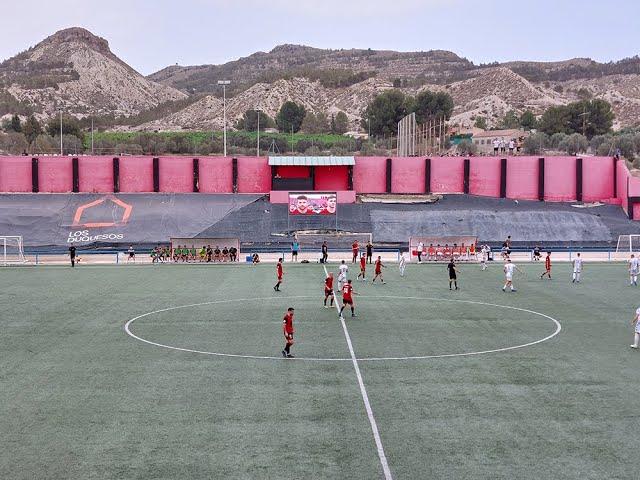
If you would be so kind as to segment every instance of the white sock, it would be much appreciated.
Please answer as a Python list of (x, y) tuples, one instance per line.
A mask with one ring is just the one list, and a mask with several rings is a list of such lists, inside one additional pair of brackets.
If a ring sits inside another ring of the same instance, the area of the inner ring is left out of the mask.
[(576, 279), (579, 283), (580, 279), (580, 273), (577, 273), (576, 275)]
[(634, 275), (633, 278), (633, 283), (637, 283), (637, 277), (638, 279), (637, 275)]
[(577, 275), (574, 271), (573, 276), (573, 280), (576, 280), (577, 279)]
[(640, 333), (638, 333), (636, 332), (634, 336), (634, 344), (637, 348), (639, 346), (640, 342)]
[(511, 287), (511, 291), (514, 291), (515, 290), (513, 285), (511, 285), (510, 289)]
[(507, 284), (505, 284), (503, 288), (503, 290), (507, 288)]

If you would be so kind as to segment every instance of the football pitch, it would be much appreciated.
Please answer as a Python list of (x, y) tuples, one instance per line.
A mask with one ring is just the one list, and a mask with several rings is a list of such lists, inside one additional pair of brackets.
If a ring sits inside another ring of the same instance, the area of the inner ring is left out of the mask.
[[(446, 265), (409, 265), (403, 279), (394, 264), (384, 270), (386, 285), (355, 282), (356, 268), (352, 265), (357, 317), (340, 320), (336, 308), (322, 309), (324, 266), (285, 264), (283, 291), (274, 293), (275, 265), (186, 265), (5, 268), (0, 270), (0, 478), (13, 479), (497, 479), (636, 479), (640, 438), (640, 353), (629, 348), (632, 338), (631, 318), (640, 304), (639, 287), (630, 287), (624, 264), (586, 264), (581, 284), (572, 284), (570, 265), (554, 265), (553, 280), (539, 280), (543, 266), (526, 264), (514, 280), (518, 293), (503, 293), (500, 263), (483, 272), (478, 265), (460, 265), (459, 291), (449, 291)], [(295, 307), (295, 359), (283, 359), (282, 317), (288, 307)]]

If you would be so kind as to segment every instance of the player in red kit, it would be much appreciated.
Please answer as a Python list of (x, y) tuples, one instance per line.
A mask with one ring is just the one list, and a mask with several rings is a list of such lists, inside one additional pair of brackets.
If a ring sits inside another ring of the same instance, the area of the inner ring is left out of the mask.
[(277, 275), (277, 284), (273, 287), (275, 292), (276, 291), (280, 291), (280, 284), (282, 283), (283, 273), (283, 264), (282, 266), (283, 259), (279, 257), (278, 262), (276, 267)]
[(355, 240), (352, 245), (352, 263), (356, 263), (358, 257), (359, 249), (359, 244), (358, 240)]
[(540, 276), (541, 280), (546, 274), (550, 280), (551, 278), (551, 252), (547, 252), (547, 255), (545, 259), (545, 272), (543, 272)]
[(360, 272), (357, 277), (358, 279), (362, 278), (362, 281), (365, 281), (366, 265), (366, 258), (365, 254), (362, 254), (360, 260)]
[(285, 339), (285, 346), (282, 352), (283, 357), (288, 358), (295, 358), (290, 352), (290, 347), (294, 344), (293, 335), (295, 331), (293, 326), (294, 312), (294, 308), (290, 307), (287, 311), (283, 318), (283, 332)]
[(351, 311), (351, 317), (356, 317), (355, 310), (355, 306), (353, 296), (357, 293), (353, 291), (352, 282), (353, 280), (349, 279), (346, 284), (344, 284), (342, 288), (343, 304), (340, 310), (339, 314), (339, 318), (342, 318), (342, 313), (348, 303), (350, 307)]
[(385, 284), (385, 282), (382, 275), (382, 267), (386, 268), (386, 266), (382, 264), (381, 258), (379, 255), (375, 263), (375, 268), (374, 272), (375, 274), (372, 283), (375, 282), (376, 278), (380, 277), (381, 283)]
[(334, 301), (333, 278), (333, 273), (328, 273), (328, 275), (325, 279), (324, 283), (325, 287), (324, 307), (329, 308), (327, 305), (327, 300), (330, 296), (330, 305), (332, 306), (334, 305)]

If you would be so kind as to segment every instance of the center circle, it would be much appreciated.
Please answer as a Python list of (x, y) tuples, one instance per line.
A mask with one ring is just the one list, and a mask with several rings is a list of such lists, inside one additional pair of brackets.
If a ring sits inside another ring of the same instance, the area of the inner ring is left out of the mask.
[[(462, 352), (437, 354), (433, 355), (394, 356), (369, 356), (357, 357), (356, 361), (402, 361), (428, 359), (472, 356), (509, 351), (532, 346), (549, 340), (559, 334), (562, 328), (560, 322), (554, 318), (545, 314), (524, 308), (489, 303), (480, 301), (408, 296), (382, 296), (373, 297), (361, 296), (359, 298), (370, 300), (400, 300), (456, 303), (479, 307), (488, 307), (522, 312), (547, 319), (554, 324), (555, 330), (547, 336), (528, 342), (504, 347)], [(153, 346), (179, 351), (222, 357), (268, 360), (282, 360), (281, 356), (223, 353), (182, 347), (153, 341), (136, 334), (132, 330), (132, 326), (137, 320), (168, 312), (178, 311), (186, 309), (212, 305), (257, 302), (297, 300), (310, 299), (317, 301), (318, 296), (290, 296), (288, 297), (270, 297), (246, 299), (231, 299), (211, 301), (165, 308), (141, 314), (128, 320), (124, 326), (125, 332), (134, 339)], [(301, 361), (324, 362), (336, 362), (353, 361), (352, 357), (326, 358), (301, 356), (294, 359)], [(181, 322), (179, 326), (184, 326), (186, 322)], [(347, 322), (347, 326), (351, 325)]]

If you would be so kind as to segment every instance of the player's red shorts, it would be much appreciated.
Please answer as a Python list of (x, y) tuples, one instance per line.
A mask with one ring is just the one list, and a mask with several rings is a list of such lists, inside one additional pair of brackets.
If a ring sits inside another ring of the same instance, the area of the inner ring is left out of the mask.
[(334, 294), (334, 291), (332, 289), (326, 288), (325, 289), (325, 296), (329, 296)]
[(353, 299), (351, 298), (343, 298), (343, 302), (344, 304), (348, 304), (353, 305)]
[(381, 269), (376, 269), (375, 272), (376, 275), (380, 275), (382, 273)]
[(282, 275), (278, 275), (277, 279), (279, 280), (277, 281), (282, 281), (283, 276)]
[(287, 333), (283, 336), (285, 336), (286, 343), (291, 345), (292, 344), (294, 343), (293, 334), (294, 333)]

